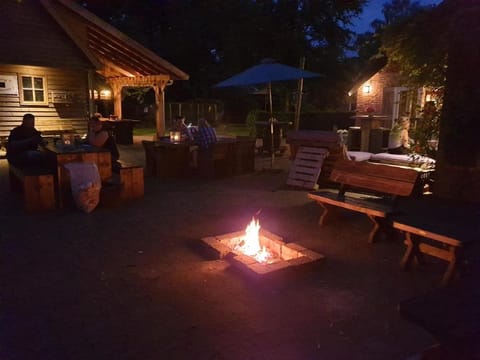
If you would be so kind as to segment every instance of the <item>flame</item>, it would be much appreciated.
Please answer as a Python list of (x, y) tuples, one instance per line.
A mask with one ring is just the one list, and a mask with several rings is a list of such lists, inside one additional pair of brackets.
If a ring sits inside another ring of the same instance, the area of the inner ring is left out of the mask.
[(248, 225), (245, 231), (245, 235), (234, 248), (238, 251), (246, 255), (253, 257), (257, 261), (261, 263), (267, 262), (273, 255), (267, 250), (265, 246), (261, 246), (259, 238), (259, 232), (260, 228), (259, 221), (252, 218), (252, 221)]

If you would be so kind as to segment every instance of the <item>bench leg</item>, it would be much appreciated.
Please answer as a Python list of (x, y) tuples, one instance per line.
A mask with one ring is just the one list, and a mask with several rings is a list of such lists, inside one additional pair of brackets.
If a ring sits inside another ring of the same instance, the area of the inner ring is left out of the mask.
[(401, 265), (402, 269), (406, 270), (410, 268), (412, 262), (415, 258), (420, 265), (425, 263), (423, 255), (420, 249), (420, 240), (408, 232), (405, 232), (405, 243), (407, 247), (406, 251), (401, 261)]
[(448, 285), (451, 280), (455, 274), (458, 260), (461, 258), (460, 251), (460, 249), (456, 247), (450, 246), (448, 250), (449, 255), (450, 255), (448, 259), (447, 260), (449, 263), (445, 272), (442, 278), (441, 285), (444, 286)]
[(329, 222), (331, 222), (337, 212), (335, 207), (328, 204), (325, 204), (321, 202), (317, 202), (323, 209), (322, 213), (320, 216), (318, 223), (319, 226), (323, 226), (327, 224)]
[(377, 220), (374, 216), (370, 215), (367, 215), (373, 224), (373, 227), (370, 232), (368, 237), (368, 241), (369, 243), (373, 243), (375, 240), (375, 238), (380, 227), (380, 226)]

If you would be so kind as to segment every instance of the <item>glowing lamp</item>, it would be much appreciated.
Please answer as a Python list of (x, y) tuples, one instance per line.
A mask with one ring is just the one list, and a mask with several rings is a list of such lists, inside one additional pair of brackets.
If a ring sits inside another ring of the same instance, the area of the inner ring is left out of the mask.
[(173, 142), (179, 142), (181, 139), (181, 133), (177, 131), (170, 131), (169, 136), (170, 134), (170, 141)]
[(104, 89), (100, 91), (100, 99), (104, 100), (108, 100), (112, 99), (112, 95), (111, 91), (107, 89)]

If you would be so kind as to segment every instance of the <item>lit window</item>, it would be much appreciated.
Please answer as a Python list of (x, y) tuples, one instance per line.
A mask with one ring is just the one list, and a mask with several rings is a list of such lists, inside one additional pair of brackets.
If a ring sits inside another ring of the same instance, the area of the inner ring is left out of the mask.
[(371, 85), (369, 84), (367, 84), (363, 86), (363, 93), (368, 94), (370, 94), (372, 89)]
[(21, 97), (20, 101), (22, 104), (39, 105), (44, 105), (48, 104), (47, 94), (46, 89), (46, 78), (43, 76), (36, 76), (22, 75), (20, 83), (21, 89), (20, 93)]

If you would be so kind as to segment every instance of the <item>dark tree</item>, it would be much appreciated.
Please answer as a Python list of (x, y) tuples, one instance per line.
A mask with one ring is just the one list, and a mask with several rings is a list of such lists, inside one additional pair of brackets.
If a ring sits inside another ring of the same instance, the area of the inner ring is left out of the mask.
[(435, 186), (435, 194), (441, 197), (459, 199), (476, 202), (480, 201), (480, 144), (479, 140), (480, 128), (480, 72), (479, 68), (480, 60), (480, 21), (480, 4), (475, 0), (447, 0), (443, 5), (446, 13), (450, 14), (451, 22), (448, 28), (448, 56), (444, 102), (440, 123), (440, 138), (439, 145), (437, 178)]
[(297, 67), (301, 57), (306, 57), (307, 69), (327, 74), (316, 95), (325, 104), (327, 99), (337, 99), (330, 93), (339, 86), (335, 80), (342, 71), (341, 64), (344, 52), (354, 35), (347, 29), (353, 17), (358, 15), (365, 0), (334, 1), (284, 0), (147, 0), (143, 1), (125, 0), (79, 0), (84, 6), (177, 66), (190, 75), (190, 81), (177, 83), (166, 93), (179, 99), (211, 97), (214, 84), (259, 62), (266, 57)]

